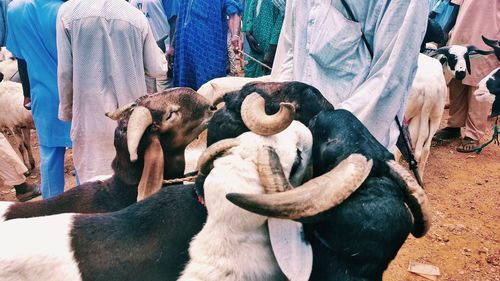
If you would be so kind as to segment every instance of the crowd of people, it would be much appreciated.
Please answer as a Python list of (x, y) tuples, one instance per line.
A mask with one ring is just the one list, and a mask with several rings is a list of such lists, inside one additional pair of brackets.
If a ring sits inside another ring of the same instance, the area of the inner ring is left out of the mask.
[[(116, 123), (104, 115), (148, 93), (163, 91), (171, 87), (188, 87), (197, 89), (207, 81), (228, 75), (228, 50), (248, 56), (244, 69), (245, 77), (269, 75), (273, 81), (301, 81), (318, 88), (334, 107), (350, 110), (386, 148), (393, 152), (400, 132), (397, 120), (402, 120), (416, 68), (421, 43), (424, 37), (428, 17), (435, 19), (451, 37), (447, 44), (461, 44), (482, 46), (481, 35), (498, 39), (500, 29), (495, 17), (497, 1), (449, 0), (413, 1), (309, 0), (129, 0), (0, 0), (0, 41), (17, 59), (25, 96), (25, 106), (30, 103), (40, 145), (41, 194), (44, 200), (64, 192), (64, 157), (66, 148), (72, 148), (74, 165), (78, 182), (84, 182), (102, 174), (111, 174), (111, 162), (114, 157), (113, 136)], [(477, 101), (472, 94), (481, 78), (499, 65), (492, 55), (472, 60), (472, 73), (463, 81), (450, 82), (450, 116), (447, 127), (437, 133), (436, 138), (442, 140), (462, 137), (460, 128), (465, 126), (464, 136), (457, 151), (467, 152), (477, 145), (485, 130), (488, 105)], [(37, 196), (36, 185), (15, 189), (21, 200)], [(0, 172), (5, 183), (17, 186), (23, 183), (22, 177), (11, 182)], [(25, 169), (17, 169), (17, 174), (24, 173)]]

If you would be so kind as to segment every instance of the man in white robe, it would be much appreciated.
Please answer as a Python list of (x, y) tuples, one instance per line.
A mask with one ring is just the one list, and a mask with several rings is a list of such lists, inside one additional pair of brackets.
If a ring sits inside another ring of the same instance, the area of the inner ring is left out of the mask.
[(60, 98), (59, 119), (72, 122), (71, 135), (73, 142), (73, 160), (80, 182), (84, 182), (96, 176), (112, 174), (111, 163), (115, 155), (113, 142), (116, 123), (103, 115), (133, 101), (146, 93), (145, 76), (158, 77), (166, 73), (166, 58), (156, 43), (144, 14), (125, 1), (121, 0), (71, 0), (62, 5), (59, 12), (57, 22), (58, 74), (58, 85)]
[[(402, 120), (410, 88), (416, 71), (419, 48), (425, 34), (429, 1), (413, 0), (394, 1), (388, 0), (367, 1), (363, 0), (345, 0), (354, 18), (349, 13), (340, 0), (287, 0), (285, 18), (273, 66), (272, 77), (279, 81), (296, 80), (313, 85), (337, 108), (347, 109), (355, 115), (385, 147), (393, 152), (399, 133), (395, 120), (396, 115)], [(362, 34), (367, 38), (365, 44)]]

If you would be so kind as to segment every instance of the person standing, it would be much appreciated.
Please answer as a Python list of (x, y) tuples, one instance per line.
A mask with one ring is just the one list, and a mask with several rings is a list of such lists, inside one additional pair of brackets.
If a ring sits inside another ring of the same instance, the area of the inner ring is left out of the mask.
[(57, 41), (59, 65), (58, 70), (60, 103), (59, 110), (59, 119), (66, 121), (72, 121), (71, 138), (74, 144), (73, 151), (74, 166), (82, 183), (96, 176), (112, 174), (111, 163), (115, 155), (113, 140), (116, 122), (106, 117), (104, 113), (113, 111), (119, 107), (132, 102), (146, 94), (145, 75), (156, 78), (166, 74), (166, 58), (157, 45), (148, 22), (144, 14), (125, 1), (121, 0), (71, 0), (62, 5), (57, 20)]
[[(464, 127), (463, 136), (456, 150), (463, 153), (473, 152), (473, 148), (478, 147), (481, 139), (485, 133), (487, 123), (487, 119), (491, 106), (490, 102), (477, 100), (473, 93), (478, 87), (478, 83), (495, 68), (500, 67), (500, 63), (493, 54), (488, 56), (472, 57), (470, 61), (471, 74), (466, 76), (461, 82), (453, 78), (448, 85), (450, 101), (449, 110), (449, 117), (447, 121), (447, 127), (438, 131), (433, 138), (438, 141), (457, 139), (461, 137), (461, 128)], [(449, 41), (447, 45), (473, 45), (480, 49), (486, 50), (490, 48), (482, 41), (481, 36), (482, 35), (488, 38), (500, 38), (500, 22), (498, 18), (500, 14), (500, 1), (452, 0), (452, 3), (460, 6), (456, 22)]]
[(42, 191), (42, 197), (46, 199), (55, 196), (64, 192), (64, 158), (66, 147), (71, 147), (72, 143), (69, 136), (71, 123), (58, 120), (58, 110), (59, 100), (57, 84), (57, 71), (56, 20), (59, 9), (63, 2), (59, 0), (15, 0), (9, 4), (7, 15), (8, 29), (7, 48), (16, 58), (26, 61), (31, 98), (25, 98), (25, 106), (31, 101), (31, 109), (39, 141), (40, 157), (40, 167)]
[(187, 0), (180, 3), (180, 9), (176, 31), (174, 58), (174, 69), (173, 74), (175, 87), (190, 87), (197, 90), (201, 85), (214, 78), (226, 76), (227, 60), (228, 56), (227, 51), (227, 38), (228, 26), (231, 36), (231, 43), (235, 51), (240, 50), (242, 43), (239, 37), (242, 7), (238, 0)]
[(420, 46), (425, 34), (429, 2), (412, 0), (395, 1), (387, 0), (372, 1), (358, 0), (334, 0), (330, 1), (318, 0), (287, 0), (285, 16), (271, 75), (274, 80), (283, 81), (297, 80), (318, 88), (328, 101), (337, 108), (342, 108), (350, 111), (365, 125), (378, 141), (393, 152), (399, 135), (399, 130), (395, 120), (396, 115), (401, 121), (405, 110), (410, 88), (416, 71)]
[[(284, 15), (272, 0), (248, 0), (245, 7), (245, 12), (243, 18), (243, 24), (242, 29), (249, 44), (250, 50), (250, 55), (268, 66), (272, 66), (281, 29), (283, 22)], [(270, 74), (270, 70), (252, 60), (248, 60), (248, 62), (245, 66), (245, 77), (257, 77)]]

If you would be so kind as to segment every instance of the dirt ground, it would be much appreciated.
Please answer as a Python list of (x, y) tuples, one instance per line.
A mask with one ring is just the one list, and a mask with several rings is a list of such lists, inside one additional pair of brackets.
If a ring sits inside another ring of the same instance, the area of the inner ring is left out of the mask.
[[(487, 147), (479, 154), (466, 154), (456, 152), (457, 140), (444, 146), (432, 147), (424, 178), (425, 188), (431, 203), (433, 214), (433, 224), (429, 232), (424, 238), (416, 239), (410, 236), (384, 275), (384, 281), (409, 281), (428, 280), (407, 271), (410, 260), (437, 266), (441, 274), (437, 280), (461, 281), (500, 281), (500, 201), (500, 147), (492, 144)], [(66, 165), (66, 188), (72, 187), (75, 183), (71, 160), (71, 151), (68, 149)], [(0, 200), (9, 201), (15, 201), (15, 192), (11, 187), (0, 184)], [(40, 182), (38, 167), (28, 178), (28, 183)], [(482, 142), (491, 139), (493, 121), (490, 120), (487, 133)], [(34, 154), (39, 167), (37, 140), (35, 136), (32, 141), (34, 148)]]

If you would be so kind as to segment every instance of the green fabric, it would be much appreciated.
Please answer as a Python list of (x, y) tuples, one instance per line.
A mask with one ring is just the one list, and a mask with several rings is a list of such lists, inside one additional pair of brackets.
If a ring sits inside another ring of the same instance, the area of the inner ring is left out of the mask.
[[(265, 54), (269, 49), (269, 45), (278, 43), (279, 36), (283, 22), (284, 16), (280, 11), (280, 10), (273, 5), (272, 0), (262, 0), (259, 14), (257, 15), (256, 11), (258, 0), (247, 0), (244, 13), (242, 30), (245, 32), (251, 32), (256, 40), (261, 46), (261, 48), (264, 52), (263, 54), (258, 54), (250, 50), (250, 55), (262, 62)], [(248, 63), (245, 66), (245, 77), (257, 77), (270, 74), (270, 70), (265, 68), (254, 61), (247, 58)]]

